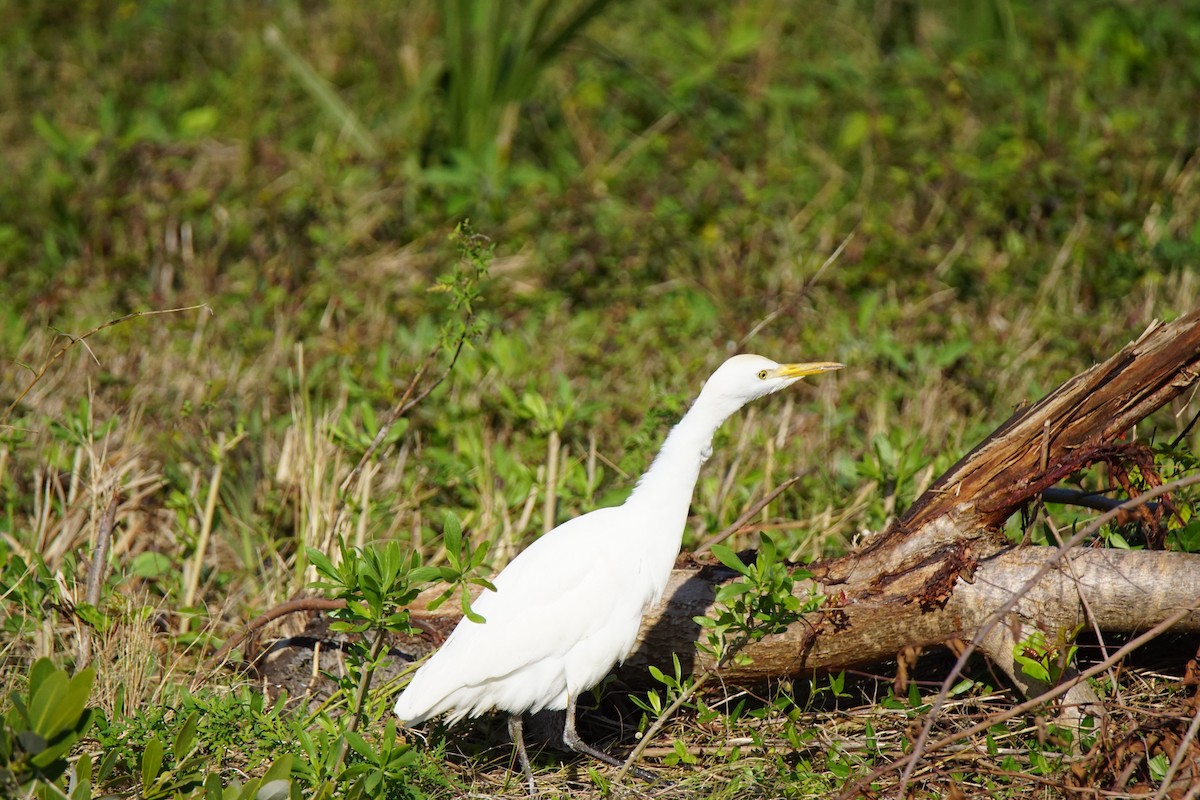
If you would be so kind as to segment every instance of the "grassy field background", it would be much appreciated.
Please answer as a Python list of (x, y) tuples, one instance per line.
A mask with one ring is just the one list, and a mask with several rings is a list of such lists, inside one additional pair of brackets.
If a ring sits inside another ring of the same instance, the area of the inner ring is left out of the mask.
[[(370, 693), (359, 750), (332, 761), (353, 687), (311, 716), (276, 708), (246, 674), (205, 668), (204, 657), (262, 611), (312, 589), (309, 547), (335, 557), (339, 508), (350, 544), (397, 542), (431, 566), (452, 564), (441, 535), (449, 512), (472, 547), (491, 546), (478, 573), (488, 574), (555, 522), (622, 498), (711, 370), (735, 351), (849, 365), (730, 419), (698, 484), (684, 548), (695, 546), (793, 474), (804, 477), (764, 512), (763, 525), (797, 561), (844, 551), (858, 533), (878, 530), (1012, 410), (1124, 345), (1153, 321), (1194, 309), (1200, 289), (1200, 8), (1191, 3), (847, 2), (555, 3), (544, 20), (508, 4), (436, 3), (27, 2), (0, 5), (0, 143), (0, 412), (1, 691), (26, 692), (36, 657), (75, 671), (84, 637), (94, 642), (96, 720), (70, 753), (95, 763), (91, 789), (163, 798), (259, 776), (281, 755), (304, 796), (520, 796), (500, 727), (432, 734), (429, 745), (388, 750), (391, 688)], [(678, 784), (654, 796), (819, 797), (898, 751), (921, 694), (889, 698), (887, 681), (856, 687), (798, 682), (728, 704), (708, 696), (670, 725), (651, 764)], [(923, 774), (918, 791), (1058, 796), (1068, 776), (1061, 746), (1014, 722), (984, 748), (989, 757)], [(424, 362), (427, 387), (465, 325), (471, 338), (442, 384), (393, 426), (349, 495), (339, 489)], [(549, 789), (585, 795), (606, 790), (606, 774), (550, 752), (537, 760), (539, 780)], [(86, 568), (114, 492), (116, 525), (99, 602), (86, 601)], [(1170, 442), (1192, 417), (1182, 401), (1139, 430), (1141, 437)], [(964, 696), (965, 715), (1008, 700), (986, 669)], [(465, 220), (491, 244), (464, 257), (451, 234)], [(167, 744), (162, 765), (148, 771), (144, 752)], [(644, 728), (650, 716), (632, 707), (625, 724)], [(1067, 527), (1084, 511), (1054, 511)], [(193, 719), (197, 736), (172, 748)]]

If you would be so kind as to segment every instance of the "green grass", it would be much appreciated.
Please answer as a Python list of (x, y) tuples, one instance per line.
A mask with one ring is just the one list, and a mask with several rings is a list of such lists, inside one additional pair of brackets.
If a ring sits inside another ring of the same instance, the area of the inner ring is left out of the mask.
[[(398, 541), (433, 566), (447, 565), (440, 532), (449, 511), (497, 569), (550, 524), (623, 497), (707, 375), (728, 353), (753, 350), (778, 359), (839, 359), (849, 367), (730, 420), (699, 483), (684, 547), (694, 547), (788, 477), (805, 474), (762, 518), (785, 553), (803, 559), (843, 552), (858, 533), (883, 527), (951, 463), (1012, 412), (1136, 336), (1153, 318), (1170, 318), (1197, 306), (1200, 221), (1194, 104), (1200, 88), (1200, 18), (1189, 6), (993, 3), (976, 10), (922, 3), (914, 27), (865, 3), (612, 4), (523, 83), (505, 158), (463, 158), (447, 126), (481, 124), (486, 151), (509, 93), (449, 84), (438, 4), (158, 3), (12, 4), (0, 9), (0, 137), (6, 160), (0, 187), (0, 413), (68, 339), (133, 311), (207, 307), (127, 320), (69, 348), (0, 423), (0, 691), (18, 690), (37, 655), (74, 667), (81, 630), (96, 625), (96, 704), (106, 720), (83, 743), (88, 754), (121, 753), (111, 786), (136, 789), (135, 740), (172, 736), (187, 707), (208, 709), (198, 740), (227, 754), (212, 768), (263, 771), (285, 748), (262, 743), (335, 735), (337, 720), (273, 714), (236, 673), (203, 668), (204, 649), (236, 634), (246, 620), (307, 588), (306, 546), (332, 553), (331, 524), (344, 502), (352, 542)], [(819, 796), (896, 750), (906, 711), (879, 711), (880, 684), (868, 683), (856, 701), (814, 702), (799, 683), (795, 698), (766, 692), (739, 715), (708, 696), (660, 735), (663, 770), (694, 796)], [(484, 331), (433, 395), (398, 422), (350, 497), (337, 490), (428, 353), (462, 314), (436, 283), (458, 263), (449, 235), (465, 217), (494, 243), (496, 257), (474, 309)], [(454, 734), (385, 781), (398, 796), (523, 792), (508, 776), (502, 735), (474, 739), (492, 760), (459, 756)], [(1014, 746), (954, 780), (1013, 794), (1050, 790), (1016, 777), (1045, 747), (1017, 726)], [(76, 614), (100, 516), (115, 488), (122, 494), (101, 608), (84, 622)], [(1139, 436), (1169, 442), (1190, 419), (1182, 400), (1139, 428)], [(538, 778), (556, 786), (569, 773), (594, 791), (606, 774), (546, 756)], [(298, 746), (293, 773), (351, 792)], [(925, 774), (921, 791), (945, 792), (945, 775)], [(964, 703), (994, 703), (991, 686), (967, 693)], [(386, 734), (378, 718), (362, 731), (374, 743)], [(273, 26), (290, 56), (263, 36)]]

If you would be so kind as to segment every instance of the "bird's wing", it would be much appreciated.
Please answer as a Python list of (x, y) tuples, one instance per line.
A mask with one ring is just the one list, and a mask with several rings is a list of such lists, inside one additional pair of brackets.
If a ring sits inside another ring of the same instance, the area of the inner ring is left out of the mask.
[[(641, 602), (633, 593), (620, 591), (620, 577), (628, 554), (613, 544), (623, 520), (618, 508), (601, 509), (568, 521), (538, 540), (520, 554), (494, 579), (495, 592), (485, 591), (471, 607), (487, 621), (482, 624), (463, 619), (444, 644), (418, 672), (398, 703), (398, 714), (403, 706), (415, 718), (424, 718), (427, 710), (439, 708), (455, 691), (501, 681), (523, 669), (561, 658), (573, 645), (603, 629), (613, 617), (640, 614)], [(451, 709), (443, 706), (429, 716)]]

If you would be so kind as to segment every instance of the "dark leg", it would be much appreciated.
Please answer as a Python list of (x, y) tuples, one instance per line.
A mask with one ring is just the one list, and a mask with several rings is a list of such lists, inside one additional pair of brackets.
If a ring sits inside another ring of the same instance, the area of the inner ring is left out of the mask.
[[(577, 752), (588, 755), (610, 765), (618, 767), (624, 766), (622, 761), (604, 752), (585, 743), (578, 735), (575, 728), (576, 700), (573, 696), (569, 697), (564, 730), (563, 741), (568, 747)], [(640, 779), (650, 782), (656, 781), (656, 777), (652, 773), (634, 766), (630, 772)]]
[(519, 759), (522, 770), (528, 781), (528, 786), (531, 797), (537, 796), (532, 770), (523, 739), (523, 723), (521, 714), (510, 714), (508, 724), (509, 733)]

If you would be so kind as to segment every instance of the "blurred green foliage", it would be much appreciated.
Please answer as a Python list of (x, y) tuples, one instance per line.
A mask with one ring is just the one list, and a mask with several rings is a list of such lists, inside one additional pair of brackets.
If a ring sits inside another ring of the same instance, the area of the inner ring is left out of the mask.
[[(99, 674), (99, 703), (138, 714), (96, 725), (102, 745), (144, 750), (157, 740), (163, 758), (80, 765), (88, 780), (177, 791), (180, 728), (200, 710), (197, 741), (227, 743), (256, 774), (270, 768), (264, 747), (292, 739), (290, 771), (312, 787), (330, 785), (341, 765), (337, 722), (290, 726), (259, 694), (238, 692), (161, 707), (156, 680), (173, 685), (194, 657), (173, 616), (211, 486), (217, 486), (200, 602), (222, 628), (306, 587), (306, 548), (326, 549), (332, 509), (344, 503), (367, 556), (360, 571), (329, 563), (324, 578), (373, 593), (352, 626), (385, 627), (396, 612), (386, 581), (420, 561), (457, 580), (506, 561), (541, 529), (541, 500), (557, 520), (622, 498), (711, 369), (733, 351), (845, 361), (850, 368), (729, 421), (700, 480), (685, 546), (704, 540), (789, 476), (802, 476), (756, 523), (792, 559), (831, 553), (899, 515), (940, 472), (1017, 408), (1126, 342), (1149, 322), (1195, 308), (1199, 291), (1200, 14), (1188, 4), (873, 2), (536, 2), (523, 5), (371, 0), (354, 4), (22, 0), (0, 5), (0, 137), (5, 153), (0, 199), (0, 413), (22, 393), (54, 350), (98, 324), (132, 311), (206, 304), (212, 310), (128, 321), (72, 349), (0, 424), (0, 625), (11, 642), (4, 658), (30, 666), (42, 652), (70, 653), (72, 630), (87, 627), (127, 673), (119, 693)], [(721, 718), (761, 759), (729, 783), (731, 793), (776, 776), (767, 793), (823, 795), (831, 781), (871, 765), (877, 750), (814, 752), (797, 705), (783, 697)], [(359, 786), (409, 796), (446, 790), (437, 758), (414, 763), (393, 729), (365, 732), (345, 756)], [(463, 334), (472, 340), (434, 396), (392, 427), (353, 498), (336, 492), (429, 352)], [(95, 517), (114, 486), (127, 494), (100, 605), (77, 603)], [(1195, 467), (1196, 437), (1182, 401), (1147, 424), (1164, 472)], [(1200, 549), (1192, 499), (1183, 496), (1167, 542), (1187, 552)], [(760, 711), (779, 720), (787, 757), (755, 725), (741, 724)], [(212, 451), (221, 434), (242, 434), (214, 481)], [(1103, 473), (1071, 476), (1083, 489), (1105, 489)], [(163, 665), (142, 646), (147, 636), (171, 652)], [(1112, 529), (1104, 541), (1139, 546), (1132, 532)], [(480, 236), (451, 236), (468, 216)], [(21, 692), (22, 668), (2, 683)]]

